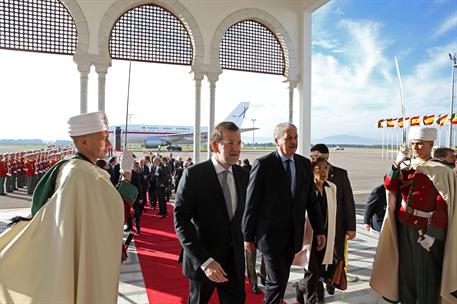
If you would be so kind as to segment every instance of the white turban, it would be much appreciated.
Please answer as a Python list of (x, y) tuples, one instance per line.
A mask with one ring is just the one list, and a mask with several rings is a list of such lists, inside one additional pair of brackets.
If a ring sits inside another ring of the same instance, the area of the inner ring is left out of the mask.
[(409, 130), (409, 140), (415, 140), (432, 141), (432, 142), (436, 140), (437, 136), (437, 129), (432, 127), (411, 127)]
[(101, 112), (91, 112), (93, 113), (88, 113), (77, 115), (72, 117), (68, 120), (69, 128), (69, 134), (71, 137), (76, 136), (85, 135), (108, 130), (108, 121), (105, 113)]

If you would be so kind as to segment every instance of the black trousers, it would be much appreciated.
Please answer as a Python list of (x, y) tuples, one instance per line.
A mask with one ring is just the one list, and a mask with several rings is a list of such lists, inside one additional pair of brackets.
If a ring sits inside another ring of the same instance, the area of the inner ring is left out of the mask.
[(159, 214), (164, 215), (168, 214), (167, 213), (166, 203), (165, 198), (165, 187), (156, 186), (156, 193), (158, 201), (159, 209)]
[(402, 304), (417, 304), (440, 303), (440, 294), (442, 267), (444, 252), (444, 242), (436, 239), (429, 251), (425, 250), (417, 241), (419, 235), (417, 231), (408, 227), (397, 221), (399, 250), (399, 283), (400, 299)]
[[(141, 204), (137, 201), (136, 200), (132, 206), (134, 211), (133, 218), (135, 218), (136, 230), (137, 233), (140, 233), (140, 220), (142, 212), (141, 211)], [(132, 220), (133, 222), (132, 216), (130, 216), (127, 222), (128, 229), (129, 227), (131, 230), (133, 225)]]
[(150, 185), (149, 189), (149, 193), (150, 207), (154, 209), (155, 209), (157, 201), (156, 188), (155, 183), (154, 185)]
[(292, 244), (289, 246), (287, 246), (286, 250), (282, 255), (278, 256), (271, 256), (267, 254), (263, 255), (266, 271), (267, 276), (266, 280), (264, 304), (273, 304), (282, 303), (289, 278), (290, 270), (294, 256), (293, 248)]
[(316, 239), (314, 239), (312, 244), (308, 266), (308, 269), (304, 269), (304, 279), (299, 282), (299, 288), (303, 291), (305, 300), (306, 303), (313, 304), (324, 299), (324, 290), (323, 283), (319, 280), (323, 275), (326, 267), (322, 263), (325, 253), (325, 248), (320, 251), (316, 251), (317, 243)]
[(188, 304), (204, 304), (208, 303), (215, 288), (217, 291), (219, 299), (219, 303), (224, 304), (244, 304), (246, 295), (245, 291), (244, 276), (244, 270), (242, 274), (237, 274), (235, 270), (235, 262), (232, 250), (227, 250), (227, 256), (218, 260), (224, 270), (227, 274), (228, 282), (222, 283), (216, 283), (210, 280), (203, 274), (200, 280), (189, 279), (189, 284), (190, 294), (188, 300)]

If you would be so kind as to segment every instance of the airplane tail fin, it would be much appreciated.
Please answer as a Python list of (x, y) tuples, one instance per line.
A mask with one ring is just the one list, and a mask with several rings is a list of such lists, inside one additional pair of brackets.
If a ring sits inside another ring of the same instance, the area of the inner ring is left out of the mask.
[(248, 102), (241, 102), (225, 119), (224, 121), (229, 121), (235, 123), (240, 129), (241, 127), (243, 122), (250, 103)]

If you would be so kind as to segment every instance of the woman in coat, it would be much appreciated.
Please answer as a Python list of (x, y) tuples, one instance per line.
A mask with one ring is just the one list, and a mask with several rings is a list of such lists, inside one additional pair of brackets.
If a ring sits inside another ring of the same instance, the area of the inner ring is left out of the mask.
[(319, 205), (325, 225), (325, 233), (327, 242), (325, 247), (320, 251), (317, 250), (317, 242), (308, 219), (306, 220), (305, 224), (304, 243), (303, 250), (296, 255), (293, 264), (304, 267), (304, 278), (294, 285), (296, 291), (297, 301), (300, 303), (324, 303), (324, 288), (321, 279), (323, 277), (327, 267), (332, 267), (334, 251), (335, 234), (336, 224), (336, 186), (327, 180), (329, 173), (329, 165), (326, 159), (322, 158), (316, 158), (312, 163), (314, 182), (314, 189), (316, 196), (316, 200)]

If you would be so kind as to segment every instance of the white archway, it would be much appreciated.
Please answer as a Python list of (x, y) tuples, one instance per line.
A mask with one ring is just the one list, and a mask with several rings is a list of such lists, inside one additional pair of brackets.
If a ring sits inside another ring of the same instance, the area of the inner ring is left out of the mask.
[(149, 4), (160, 6), (172, 13), (184, 24), (190, 36), (194, 52), (194, 59), (191, 67), (199, 66), (203, 62), (204, 54), (204, 44), (200, 29), (196, 21), (187, 8), (182, 5), (179, 1), (159, 0), (152, 0), (137, 1), (133, 2), (128, 0), (118, 0), (110, 7), (103, 17), (100, 23), (100, 30), (98, 34), (98, 41), (99, 55), (105, 56), (109, 59), (109, 41), (112, 28), (120, 17), (127, 11), (139, 6)]
[(284, 26), (274, 17), (265, 11), (255, 8), (249, 8), (236, 11), (227, 16), (219, 25), (215, 31), (211, 43), (211, 52), (210, 57), (212, 65), (216, 67), (217, 70), (221, 70), (219, 58), (220, 45), (224, 34), (232, 25), (245, 20), (253, 20), (265, 26), (276, 36), (284, 51), (286, 70), (284, 76), (289, 79), (297, 79), (297, 54), (291, 38)]

